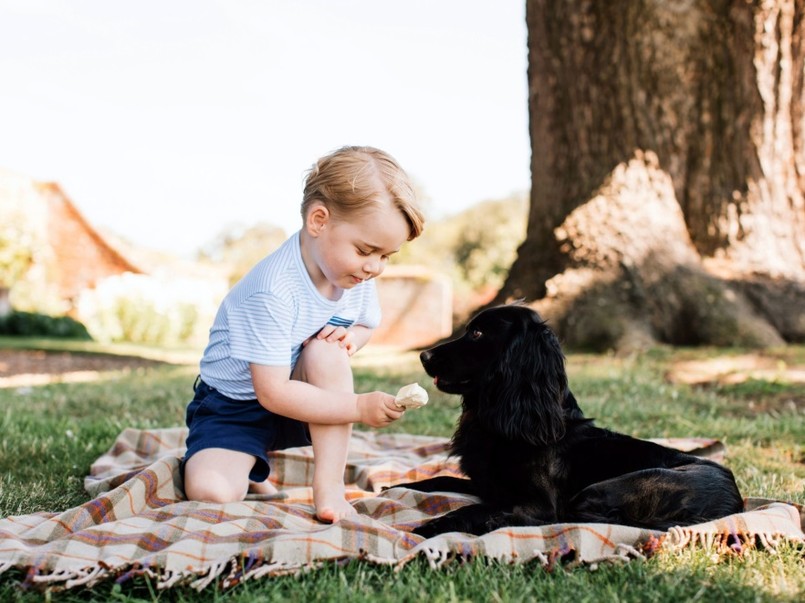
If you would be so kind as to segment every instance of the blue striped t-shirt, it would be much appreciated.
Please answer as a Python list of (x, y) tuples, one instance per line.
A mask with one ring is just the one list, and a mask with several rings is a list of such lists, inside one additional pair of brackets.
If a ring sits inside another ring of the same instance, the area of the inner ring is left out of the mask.
[(344, 291), (338, 300), (327, 299), (315, 287), (304, 265), (301, 254), (299, 231), (279, 248), (260, 262), (228, 293), (217, 312), (201, 362), (201, 378), (209, 385), (230, 398), (246, 400), (256, 398), (249, 368), (250, 363), (271, 366), (288, 366), (291, 371), (301, 352), (302, 342), (316, 333), (327, 324), (347, 327), (356, 324), (375, 329), (380, 321), (380, 310), (374, 280), (368, 280)]

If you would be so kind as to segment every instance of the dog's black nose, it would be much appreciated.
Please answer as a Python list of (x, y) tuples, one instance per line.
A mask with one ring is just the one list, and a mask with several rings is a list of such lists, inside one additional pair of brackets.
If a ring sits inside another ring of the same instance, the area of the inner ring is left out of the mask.
[(427, 363), (433, 355), (431, 351), (427, 350), (420, 353), (420, 360), (423, 365)]

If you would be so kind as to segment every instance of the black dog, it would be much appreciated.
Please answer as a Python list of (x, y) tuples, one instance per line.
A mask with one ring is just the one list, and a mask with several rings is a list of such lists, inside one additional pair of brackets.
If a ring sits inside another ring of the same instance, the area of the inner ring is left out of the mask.
[(690, 525), (742, 511), (743, 502), (731, 471), (712, 461), (594, 426), (592, 419), (585, 418), (568, 386), (564, 358), (557, 338), (535, 311), (524, 306), (510, 305), (486, 309), (471, 320), (464, 336), (421, 353), (422, 365), (441, 391), (462, 395), (462, 412), (451, 445), (451, 453), (460, 457), (460, 468), (470, 479), (443, 477), (402, 485), (421, 491), (447, 491), (477, 495), (483, 502), (466, 506), (424, 523), (413, 532), (427, 537), (451, 531), (481, 534), (506, 526), (532, 526), (563, 522), (604, 522), (664, 530), (676, 525)]

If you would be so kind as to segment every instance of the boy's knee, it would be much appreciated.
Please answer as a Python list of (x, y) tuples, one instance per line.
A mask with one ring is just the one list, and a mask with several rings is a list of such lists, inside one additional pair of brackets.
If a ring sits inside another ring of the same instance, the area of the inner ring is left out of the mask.
[(238, 502), (244, 499), (247, 491), (247, 489), (235, 486), (225, 479), (211, 477), (199, 482), (187, 480), (185, 482), (185, 495), (188, 500), (201, 502), (218, 503)]
[[(184, 484), (185, 495), (188, 500), (201, 502), (220, 503), (236, 502), (244, 499), (248, 490), (248, 479), (236, 479), (233, 475), (224, 474), (203, 467), (193, 466), (188, 463), (185, 469)], [(197, 460), (194, 456), (190, 460)]]
[(294, 372), (294, 378), (311, 383), (323, 383), (348, 378), (351, 382), (352, 375), (349, 356), (345, 349), (340, 347), (337, 343), (313, 339), (303, 348)]

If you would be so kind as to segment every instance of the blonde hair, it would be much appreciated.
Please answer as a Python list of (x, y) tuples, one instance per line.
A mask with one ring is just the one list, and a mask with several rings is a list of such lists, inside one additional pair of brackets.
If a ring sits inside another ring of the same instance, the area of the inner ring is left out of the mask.
[(402, 212), (410, 227), (409, 241), (419, 236), (424, 228), (424, 217), (419, 207), (414, 189), (408, 176), (393, 157), (381, 150), (366, 146), (345, 146), (318, 160), (307, 173), (301, 210), (303, 220), (314, 202), (321, 201), (338, 220), (371, 207), (380, 201), (378, 193), (386, 193), (391, 197), (393, 205)]

